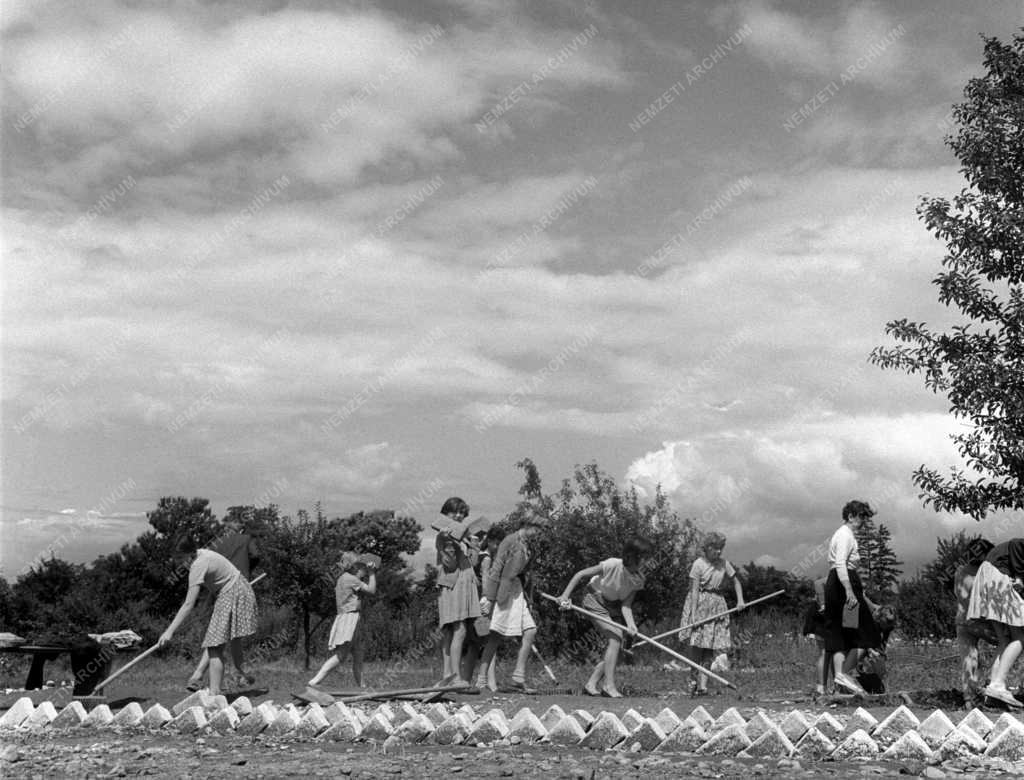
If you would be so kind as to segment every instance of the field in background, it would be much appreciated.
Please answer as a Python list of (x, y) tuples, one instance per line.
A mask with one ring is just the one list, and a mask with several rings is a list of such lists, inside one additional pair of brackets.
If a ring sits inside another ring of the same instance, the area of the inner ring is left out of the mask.
[[(808, 695), (814, 685), (816, 645), (801, 638), (767, 633), (753, 636), (733, 652), (731, 670), (723, 675), (735, 683), (746, 696), (773, 698)], [(889, 691), (954, 689), (959, 687), (959, 664), (953, 643), (913, 644), (893, 639), (888, 652)], [(620, 689), (628, 695), (649, 697), (680, 696), (688, 690), (688, 672), (663, 668), (672, 658), (646, 648), (637, 652), (635, 660), (623, 662), (620, 672)], [(149, 658), (115, 682), (107, 693), (111, 698), (132, 695), (181, 697), (194, 663), (190, 660)], [(431, 685), (440, 677), (440, 661), (435, 652), (413, 661), (400, 658), (391, 663), (367, 662), (364, 681), (370, 688), (393, 689)], [(257, 687), (278, 701), (294, 690), (300, 690), (315, 670), (304, 671), (301, 653), (295, 653), (251, 665), (258, 679)], [(539, 688), (580, 689), (592, 667), (551, 656), (546, 659), (560, 682), (554, 687), (534, 660), (530, 666), (531, 681)], [(23, 686), (29, 661), (21, 656), (0, 656), (4, 660), (0, 675), (0, 687), (17, 690)], [(64, 657), (47, 665), (47, 678), (58, 683), (72, 678), (69, 662)], [(331, 675), (323, 687), (334, 690), (348, 690), (354, 687), (349, 667)], [(512, 662), (507, 653), (499, 665), (499, 677), (511, 670)], [(990, 661), (990, 652), (982, 660), (983, 670)], [(322, 662), (324, 655), (317, 655), (314, 666)], [(515, 648), (510, 641), (505, 648), (509, 652)]]

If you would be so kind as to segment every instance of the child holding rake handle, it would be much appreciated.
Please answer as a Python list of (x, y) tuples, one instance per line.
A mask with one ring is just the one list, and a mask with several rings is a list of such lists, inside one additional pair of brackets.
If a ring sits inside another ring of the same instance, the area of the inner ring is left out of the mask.
[[(652, 546), (646, 540), (634, 539), (624, 544), (622, 558), (611, 558), (577, 572), (570, 581), (558, 599), (562, 609), (570, 609), (572, 592), (582, 580), (588, 579), (588, 588), (582, 604), (584, 608), (595, 614), (625, 625), (633, 635), (637, 631), (632, 606), (636, 593), (643, 588), (645, 581), (641, 563), (652, 553)], [(623, 632), (618, 628), (595, 618), (593, 624), (609, 640), (604, 658), (594, 670), (584, 688), (586, 695), (619, 698), (623, 697), (616, 687), (615, 674), (620, 648), (623, 642)]]

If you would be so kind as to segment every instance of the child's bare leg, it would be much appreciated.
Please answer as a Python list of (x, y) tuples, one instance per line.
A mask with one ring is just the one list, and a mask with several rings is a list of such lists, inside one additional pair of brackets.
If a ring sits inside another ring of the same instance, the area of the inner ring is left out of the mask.
[[(449, 651), (449, 661), (452, 674), (457, 677), (460, 673), (460, 667), (462, 648), (466, 638), (467, 632), (466, 620), (454, 623)], [(459, 683), (469, 685), (469, 681), (459, 678)]]
[(497, 687), (492, 681), (488, 675), (493, 674), (493, 670), (496, 665), (496, 653), (502, 636), (493, 631), (488, 634), (488, 638), (482, 654), (480, 660), (476, 683), (476, 687), (484, 687), (485, 683), (489, 687)]
[(229, 646), (234, 666), (240, 676), (244, 679), (247, 684), (251, 684), (255, 682), (255, 678), (245, 669), (243, 647), (243, 642), (241, 638), (234, 638), (230, 640)]
[(209, 673), (210, 685), (209, 690), (211, 695), (219, 695), (221, 692), (221, 687), (223, 676), (223, 661), (224, 645), (209, 648)]
[(497, 691), (496, 670), (496, 657), (492, 657), (491, 661), (487, 666), (487, 687), (492, 691)]
[[(477, 669), (481, 654), (480, 645), (476, 642), (470, 642), (467, 646), (461, 661), (460, 672), (460, 678), (468, 680), (472, 680)], [(481, 687), (478, 683), (477, 687)]]
[(618, 698), (622, 696), (617, 689), (615, 679), (615, 671), (622, 642), (618, 637), (610, 637), (608, 646), (606, 650), (603, 664), (604, 668), (604, 682), (603, 691), (613, 698)]
[(443, 669), (442, 678), (437, 685), (440, 686), (450, 681), (451, 677), (456, 673), (452, 671), (452, 666), (451, 647), (453, 635), (456, 624), (450, 623), (441, 627), (441, 648), (443, 664)]
[(824, 642), (822, 639), (817, 639), (816, 642), (818, 648), (817, 669), (817, 683), (816, 688), (819, 693), (825, 693), (828, 687), (829, 673), (829, 667), (827, 660)]
[(354, 680), (357, 687), (362, 688), (363, 686), (364, 656), (362, 643), (355, 639), (351, 644), (352, 671)]
[[(698, 662), (703, 668), (707, 669), (713, 661), (715, 653), (713, 649), (705, 648), (699, 648), (699, 658)], [(707, 674), (702, 671), (698, 671), (698, 691), (703, 692), (707, 691), (708, 681)]]
[(200, 685), (205, 674), (209, 663), (209, 654), (206, 648), (203, 648), (202, 653), (197, 666), (189, 679), (189, 685)]
[(605, 666), (605, 662), (603, 658), (595, 667), (585, 686), (585, 690), (588, 694), (596, 696), (600, 695), (600, 685), (601, 681), (604, 676)]
[(977, 639), (971, 636), (965, 626), (957, 625), (956, 630), (957, 643), (961, 659), (961, 687), (966, 705), (974, 699), (981, 687), (979, 679), (979, 662), (978, 643)]
[(342, 662), (344, 645), (335, 648), (334, 653), (327, 658), (315, 676), (308, 681), (308, 685), (313, 686), (320, 684), (327, 674), (335, 668)]
[(536, 629), (526, 629), (523, 634), (515, 668), (512, 675), (513, 682), (525, 682), (526, 676), (526, 666), (536, 635)]

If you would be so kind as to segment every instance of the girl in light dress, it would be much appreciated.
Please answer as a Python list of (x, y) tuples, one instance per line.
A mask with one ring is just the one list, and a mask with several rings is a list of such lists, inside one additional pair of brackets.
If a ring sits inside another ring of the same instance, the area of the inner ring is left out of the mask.
[[(694, 662), (706, 668), (710, 666), (717, 654), (726, 652), (732, 647), (729, 616), (725, 615), (691, 628), (692, 625), (728, 609), (724, 596), (730, 586), (734, 589), (738, 608), (742, 609), (744, 605), (742, 586), (731, 563), (721, 557), (726, 540), (722, 534), (711, 532), (705, 536), (702, 548), (704, 553), (694, 561), (690, 571), (690, 585), (684, 604), (678, 637), (687, 647), (687, 656)], [(691, 668), (691, 694), (704, 696), (707, 692), (707, 675)]]
[(369, 560), (360, 558), (350, 551), (342, 555), (340, 565), (343, 571), (336, 583), (335, 593), (337, 614), (329, 636), (328, 647), (333, 654), (328, 657), (317, 673), (307, 684), (312, 687), (319, 685), (328, 673), (344, 662), (346, 655), (351, 652), (353, 677), (358, 688), (363, 686), (362, 672), (363, 666), (359, 636), (357, 631), (362, 607), (362, 596), (375, 594), (377, 585), (374, 568)]

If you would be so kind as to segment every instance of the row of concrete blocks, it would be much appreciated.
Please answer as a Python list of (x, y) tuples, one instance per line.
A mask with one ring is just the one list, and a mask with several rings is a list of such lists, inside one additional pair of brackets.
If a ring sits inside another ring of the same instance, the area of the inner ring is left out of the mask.
[(633, 752), (658, 752), (763, 758), (794, 757), (841, 760), (869, 758), (940, 761), (981, 755), (1011, 761), (1024, 761), (1024, 723), (1006, 712), (994, 722), (979, 710), (972, 710), (955, 725), (942, 710), (936, 710), (922, 721), (902, 705), (881, 721), (860, 708), (842, 722), (828, 712), (813, 718), (796, 709), (774, 719), (759, 709), (747, 720), (733, 707), (715, 719), (700, 705), (682, 720), (668, 708), (649, 718), (630, 708), (621, 716), (603, 710), (596, 717), (581, 709), (567, 713), (556, 704), (539, 716), (523, 707), (510, 719), (498, 708), (480, 715), (467, 704), (456, 709), (442, 703), (426, 706), (382, 704), (371, 712), (337, 703), (326, 708), (314, 703), (300, 709), (291, 704), (279, 707), (268, 701), (255, 706), (243, 696), (229, 704), (225, 698), (200, 691), (178, 703), (169, 711), (159, 703), (144, 711), (136, 701), (114, 713), (103, 703), (87, 712), (80, 701), (73, 701), (58, 712), (49, 700), (36, 706), (26, 697), (18, 700), (0, 720), (0, 729), (125, 728), (169, 729), (184, 734), (211, 733), (385, 743), (385, 747), (423, 742), (440, 745), (483, 745), (533, 743)]

